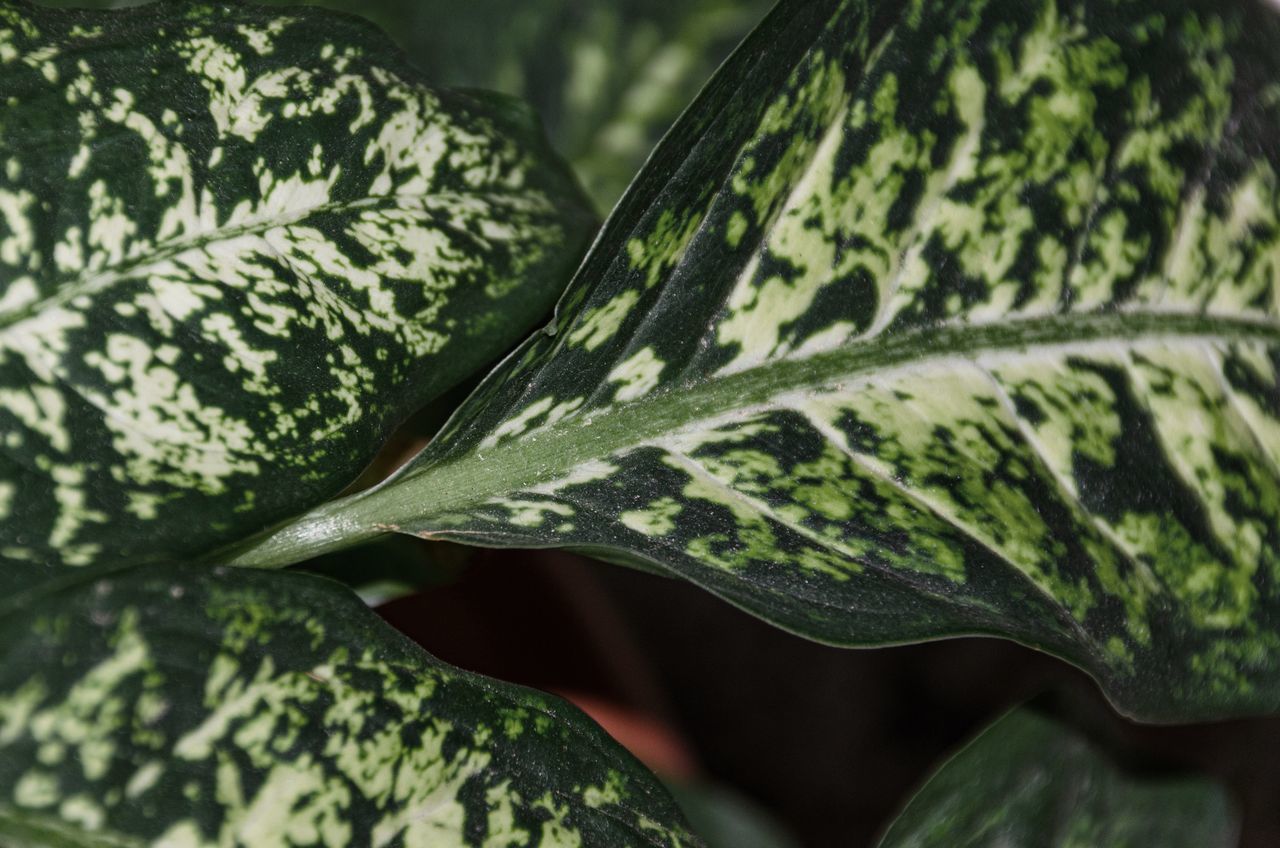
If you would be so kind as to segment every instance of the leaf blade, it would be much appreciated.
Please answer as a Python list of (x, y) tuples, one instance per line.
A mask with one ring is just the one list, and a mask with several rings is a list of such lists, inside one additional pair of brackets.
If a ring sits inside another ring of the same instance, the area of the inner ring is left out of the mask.
[(1003, 635), (1055, 653), (1088, 670), (1124, 712), (1157, 720), (1268, 711), (1280, 704), (1280, 683), (1268, 658), (1280, 642), (1275, 576), (1280, 573), (1280, 429), (1277, 425), (1280, 289), (1273, 272), (1280, 255), (1280, 164), (1270, 141), (1280, 130), (1278, 18), (1256, 5), (1183, 3), (1153, 11), (1101, 1), (892, 5), (834, 1), (785, 4), (739, 50), (669, 136), (613, 214), (549, 327), (493, 373), (424, 454), (379, 491), (319, 511), (243, 556), (245, 563), (306, 554), (307, 543), (396, 529), (476, 544), (573, 547), (670, 570), (781, 626), (834, 644), (879, 644), (971, 633)]
[[(553, 146), (565, 156), (600, 210), (611, 208), (660, 138), (732, 48), (772, 4), (763, 0), (702, 0), (676, 5), (643, 0), (541, 0), (514, 9), (503, 0), (480, 0), (461, 6), (446, 2), (312, 0), (307, 4), (366, 17), (391, 35), (429, 79), (443, 85), (500, 91), (527, 100), (546, 121)], [(41, 0), (43, 5), (109, 8), (137, 5), (137, 0)], [(268, 0), (265, 5), (296, 5), (288, 0)], [(495, 32), (494, 20), (503, 20), (503, 26)]]
[(282, 844), (381, 844), (400, 837), (407, 845), (452, 839), (458, 844), (546, 843), (577, 837), (591, 844), (692, 845), (674, 805), (655, 778), (578, 711), (557, 699), (453, 669), (434, 660), (378, 619), (351, 592), (330, 581), (306, 575), (214, 570), (198, 566), (157, 566), (87, 580), (60, 590), (46, 588), (0, 621), (4, 646), (0, 672), (0, 749), (0, 832), (17, 839), (23, 817), (55, 834), (60, 828), (95, 845), (99, 830), (138, 845), (182, 837), (194, 845), (229, 841)]
[[(6, 249), (0, 265), (0, 431), (0, 546), (11, 559), (70, 564), (198, 554), (335, 494), (361, 470), (392, 426), (508, 346), (550, 307), (592, 224), (582, 198), (526, 111), (507, 98), (427, 88), (381, 34), (357, 19), (314, 11), (162, 4), (111, 13), (44, 11), (23, 3), (6, 7), (0, 27), (6, 50), (0, 144)], [(168, 41), (147, 47), (157, 31)]]
[(1129, 845), (1232, 846), (1238, 843), (1239, 820), (1222, 787), (1204, 778), (1135, 776), (1120, 770), (1091, 743), (1073, 731), (1023, 708), (1000, 719), (943, 764), (915, 795), (878, 844), (882, 848), (897, 848), (954, 845), (976, 846), (1009, 844), (1125, 846)]

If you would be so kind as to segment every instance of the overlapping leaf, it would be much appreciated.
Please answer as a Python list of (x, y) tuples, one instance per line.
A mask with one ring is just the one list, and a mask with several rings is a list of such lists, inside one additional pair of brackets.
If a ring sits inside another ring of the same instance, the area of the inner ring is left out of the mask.
[(159, 565), (37, 590), (0, 605), (0, 843), (7, 845), (278, 845), (691, 846), (673, 802), (657, 780), (576, 709), (554, 698), (481, 678), (440, 664), (390, 629), (341, 585), (306, 575)]
[(1238, 825), (1232, 806), (1220, 787), (1205, 780), (1126, 774), (1107, 761), (1104, 755), (1079, 735), (1029, 711), (1017, 711), (1000, 720), (948, 761), (911, 801), (880, 842), (880, 848), (995, 848), (1036, 845), (1045, 848), (1231, 848), (1237, 843)]
[(683, 575), (779, 625), (836, 644), (873, 644), (968, 633), (1002, 634), (1052, 651), (1090, 670), (1121, 709), (1153, 719), (1275, 710), (1280, 698), (1280, 260), (1280, 17), (1253, 0), (1148, 4), (1091, 0), (978, 0), (967, 2), (785, 2), (722, 70), (638, 177), (561, 304), (558, 321), (497, 370), (409, 470), (369, 495), (319, 511), (243, 557), (246, 562), (290, 561), (314, 548), (394, 529), (480, 544), (571, 547)]
[[(473, 85), (507, 92), (527, 99), (545, 120), (553, 143), (564, 154), (601, 210), (611, 209), (661, 137), (729, 53), (772, 6), (772, 0), (544, 0), (514, 4), (508, 0), (472, 0), (460, 7), (452, 0), (401, 0), (401, 8), (386, 14), (409, 20), (406, 48), (430, 78), (457, 85)], [(476, 50), (476, 44), (492, 44), (492, 49)], [(348, 0), (323, 0), (333, 5)]]
[(231, 3), (162, 4), (114, 13), (54, 11), (12, 1), (0, 10), (0, 552), (11, 559), (71, 564), (201, 552), (334, 495), (356, 475), (397, 420), (501, 351), (551, 307), (591, 223), (579, 195), (527, 113), (508, 99), (427, 89), (387, 39), (363, 21), (309, 9), (271, 10)]
[(799, 848), (799, 844), (791, 834), (765, 811), (736, 793), (721, 786), (700, 784), (670, 784), (674, 796), (697, 833), (705, 841), (708, 848)]
[[(432, 82), (502, 91), (528, 100), (546, 122), (553, 145), (566, 156), (601, 211), (611, 208), (660, 138), (724, 58), (772, 4), (770, 0), (534, 0), (518, 3), (506, 0), (304, 0), (300, 2), (364, 16), (388, 32)], [(111, 8), (136, 5), (142, 0), (37, 0), (45, 5)], [(269, 5), (297, 5), (301, 0), (258, 0)]]

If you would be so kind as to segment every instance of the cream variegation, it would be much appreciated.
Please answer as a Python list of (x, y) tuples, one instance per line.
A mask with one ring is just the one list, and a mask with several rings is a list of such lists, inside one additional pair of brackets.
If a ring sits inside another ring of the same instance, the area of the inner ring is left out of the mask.
[[(549, 135), (601, 210), (611, 209), (663, 135), (728, 54), (773, 5), (767, 0), (536, 0), (515, 4), (507, 0), (472, 0), (460, 6), (453, 0), (389, 0), (381, 15), (405, 23), (405, 50), (433, 77), (458, 85), (474, 85), (507, 92), (528, 100), (547, 121)], [(351, 0), (321, 0), (334, 7), (351, 6)], [(471, 46), (479, 42), (492, 47), (480, 52)]]
[[(476, 87), (504, 92), (527, 100), (547, 122), (549, 135), (601, 210), (610, 209), (663, 134), (737, 43), (772, 5), (768, 0), (560, 0), (467, 0), (307, 0), (307, 4), (364, 16), (388, 32), (429, 79), (453, 86)], [(108, 8), (137, 5), (145, 0), (38, 0), (45, 5)], [(272, 6), (296, 6), (299, 0), (258, 0)]]
[(1280, 17), (1254, 0), (1141, 4), (1109, 0), (966, 1), (783, 3), (712, 82), (637, 178), (562, 301), (556, 321), (495, 371), (419, 459), (376, 491), (328, 506), (231, 555), (237, 563), (276, 564), (393, 529), (474, 544), (567, 547), (683, 575), (779, 625), (832, 643), (863, 645), (971, 633), (1001, 634), (1046, 649), (1089, 670), (1124, 711), (1150, 718), (1216, 716), (1280, 708), (1280, 316)]
[(334, 495), (357, 475), (398, 420), (487, 362), (543, 315), (556, 297), (592, 223), (584, 201), (524, 108), (504, 98), (429, 88), (381, 32), (356, 19), (307, 9), (273, 10), (228, 3), (159, 4), (117, 13), (48, 10), (13, 1), (0, 10), (0, 556), (45, 567), (198, 554)]
[(164, 566), (131, 569), (0, 601), (0, 843), (9, 846), (381, 846), (675, 846), (699, 844), (682, 828), (680, 814), (658, 781), (576, 709), (558, 699), (469, 674), (438, 662), (389, 628), (341, 585), (307, 575)]

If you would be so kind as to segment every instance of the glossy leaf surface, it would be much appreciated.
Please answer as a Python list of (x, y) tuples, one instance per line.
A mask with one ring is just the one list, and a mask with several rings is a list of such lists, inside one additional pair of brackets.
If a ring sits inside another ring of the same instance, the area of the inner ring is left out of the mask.
[(1123, 711), (1149, 718), (1218, 716), (1280, 707), (1280, 286), (1280, 17), (1260, 3), (977, 0), (965, 3), (785, 2), (717, 76), (635, 182), (561, 304), (558, 320), (500, 367), (413, 465), (376, 491), (318, 511), (243, 555), (242, 562), (279, 563), (391, 529), (485, 545), (562, 546), (680, 574), (776, 624), (827, 642), (863, 645), (972, 633), (1000, 634), (1049, 650), (1089, 670)]
[(471, 675), (437, 662), (382, 622), (342, 585), (308, 575), (159, 565), (42, 588), (0, 603), (0, 844), (44, 846), (301, 846), (397, 845), (410, 846), (668, 846), (697, 844), (682, 828), (680, 815), (661, 784), (584, 715), (559, 699)]
[[(553, 144), (566, 157), (601, 211), (610, 210), (663, 134), (733, 48), (772, 6), (771, 0), (531, 0), (467, 0), (257, 0), (275, 6), (313, 5), (366, 17), (388, 33), (432, 82), (500, 91), (527, 99), (545, 121)], [(38, 0), (45, 5), (114, 8), (137, 5), (141, 0)]]
[(1001, 719), (941, 767), (912, 800), (889, 829), (878, 848), (1004, 848), (1011, 845), (1050, 848), (1231, 848), (1237, 844), (1238, 824), (1233, 810), (1221, 787), (1205, 780), (1125, 774), (1079, 734), (1028, 711), (1017, 711)]
[[(461, 6), (451, 0), (397, 0), (406, 9), (386, 10), (385, 16), (409, 21), (405, 47), (429, 77), (453, 85), (471, 85), (499, 90), (527, 99), (544, 119), (554, 146), (566, 157), (601, 211), (610, 210), (660, 139), (733, 48), (773, 6), (773, 0), (543, 0), (514, 4), (508, 0), (473, 0)], [(490, 44), (492, 49), (476, 50), (475, 44)], [(324, 0), (336, 6), (349, 0)]]
[(422, 403), (487, 362), (543, 315), (559, 293), (591, 223), (571, 179), (546, 147), (531, 116), (511, 100), (427, 88), (387, 39), (363, 21), (309, 9), (271, 10), (241, 4), (165, 3), (117, 13), (63, 12), (13, 2), (0, 12), (0, 553), (12, 559), (72, 564), (200, 553), (336, 494), (367, 463), (391, 427)]

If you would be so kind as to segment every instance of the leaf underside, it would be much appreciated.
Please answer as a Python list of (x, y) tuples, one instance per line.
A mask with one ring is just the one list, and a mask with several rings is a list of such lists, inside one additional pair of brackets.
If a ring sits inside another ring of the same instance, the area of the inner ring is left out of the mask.
[(1000, 719), (939, 769), (890, 827), (878, 848), (993, 848), (1030, 844), (1044, 848), (1143, 848), (1233, 848), (1237, 843), (1238, 824), (1232, 806), (1219, 785), (1196, 779), (1128, 775), (1120, 771), (1083, 737), (1029, 711), (1019, 710)]
[(236, 560), (264, 564), (293, 561), (314, 549), (392, 529), (474, 544), (566, 547), (682, 575), (782, 627), (835, 644), (880, 644), (972, 633), (1003, 635), (1054, 652), (1091, 672), (1122, 711), (1149, 719), (1210, 717), (1280, 708), (1280, 388), (1280, 19), (1257, 2), (1128, 3), (1097, 0), (874, 3), (785, 1), (725, 66), (638, 176), (561, 303), (557, 318), (490, 376), (422, 456), (377, 491), (314, 512)]
[(341, 585), (310, 575), (166, 566), (141, 567), (60, 588), (45, 587), (0, 607), (0, 843), (7, 846), (294, 845), (674, 846), (698, 844), (679, 825), (681, 817), (659, 782), (579, 711), (558, 699), (473, 675), (437, 662), (390, 628)]
[[(592, 224), (586, 205), (526, 110), (505, 98), (429, 89), (381, 32), (354, 18), (300, 8), (283, 11), (229, 3), (164, 3), (116, 13), (48, 10), (13, 1), (0, 10), (0, 554), (39, 572), (52, 565), (122, 562), (200, 554), (333, 496), (355, 477), (398, 421), (502, 351), (551, 307)], [(0, 590), (39, 578), (7, 569)]]

